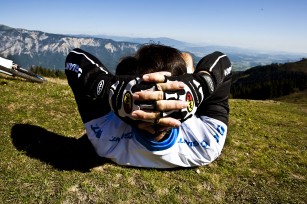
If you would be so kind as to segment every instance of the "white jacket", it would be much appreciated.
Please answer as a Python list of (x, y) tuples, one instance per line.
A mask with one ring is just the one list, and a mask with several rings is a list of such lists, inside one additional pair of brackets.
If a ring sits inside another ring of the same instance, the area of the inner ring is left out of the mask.
[(104, 116), (85, 123), (85, 127), (89, 138), (99, 156), (108, 158), (118, 164), (123, 165), (139, 167), (160, 168), (189, 167), (206, 165), (212, 162), (220, 155), (226, 139), (227, 131), (227, 125), (218, 120), (204, 116), (200, 117), (194, 116), (186, 121), (178, 128), (173, 128), (168, 138), (160, 142), (150, 141), (143, 132), (125, 123), (112, 112)]

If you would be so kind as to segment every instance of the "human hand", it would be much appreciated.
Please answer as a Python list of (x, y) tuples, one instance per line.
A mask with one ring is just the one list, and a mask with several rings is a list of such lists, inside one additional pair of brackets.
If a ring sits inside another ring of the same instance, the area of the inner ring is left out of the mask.
[(178, 111), (187, 107), (187, 103), (185, 101), (177, 100), (163, 100), (165, 92), (173, 91), (175, 92), (180, 90), (184, 88), (184, 83), (177, 81), (170, 81), (167, 83), (163, 83), (165, 76), (171, 76), (170, 72), (158, 72), (154, 73), (147, 74), (143, 76), (143, 81), (156, 83), (156, 91), (142, 91), (134, 93), (134, 99), (140, 105), (140, 110), (133, 111), (131, 115), (137, 120), (141, 120), (144, 121), (137, 124), (138, 128), (145, 130), (151, 133), (160, 132), (167, 129), (180, 126), (181, 122), (177, 119), (171, 117), (167, 117), (163, 112), (178, 110)]
[(178, 91), (184, 87), (183, 83), (176, 81), (165, 83), (155, 83), (161, 81), (167, 76), (172, 75), (168, 72), (157, 72), (149, 75), (150, 79), (146, 81), (139, 77), (127, 76), (120, 76), (116, 77), (110, 89), (109, 96), (110, 107), (121, 119), (132, 125), (137, 126), (141, 120), (152, 124), (160, 122), (159, 120), (162, 116), (166, 117), (161, 120), (161, 125), (171, 126), (171, 127), (180, 125), (179, 121), (173, 118), (166, 118), (167, 115), (162, 115), (163, 111), (179, 110), (188, 106), (185, 102), (177, 100), (172, 101), (168, 100), (162, 100), (166, 91)]
[[(170, 74), (166, 72), (160, 72), (155, 73), (147, 74), (142, 77), (145, 82), (157, 83), (156, 86), (157, 91), (151, 93), (145, 92), (135, 93), (136, 97), (136, 100), (141, 100), (146, 101), (153, 100), (152, 104), (147, 106), (140, 106), (142, 110), (146, 109), (150, 109), (154, 111), (160, 111), (160, 114), (156, 114), (156, 119), (168, 117), (180, 120), (181, 122), (186, 120), (194, 115), (198, 107), (201, 103), (204, 98), (202, 86), (199, 80), (198, 74), (188, 74), (177, 76), (170, 76)], [(184, 102), (187, 106), (178, 107)], [(149, 119), (154, 118), (147, 118), (144, 113), (142, 113), (144, 118)], [(170, 108), (163, 109), (163, 107), (168, 107)]]
[[(140, 122), (136, 124), (139, 129), (145, 130), (153, 134), (160, 132), (173, 127), (179, 127), (181, 124), (180, 120), (170, 117), (163, 117), (163, 111), (169, 111), (180, 110), (187, 107), (187, 103), (183, 101), (159, 100), (161, 101), (155, 101), (157, 107), (153, 110), (136, 110), (132, 112), (131, 116), (137, 120), (140, 120), (144, 122)], [(148, 91), (148, 93), (147, 93), (142, 92), (140, 95), (144, 96), (145, 99), (148, 95), (148, 98), (154, 99), (155, 94), (149, 94), (152, 92)]]

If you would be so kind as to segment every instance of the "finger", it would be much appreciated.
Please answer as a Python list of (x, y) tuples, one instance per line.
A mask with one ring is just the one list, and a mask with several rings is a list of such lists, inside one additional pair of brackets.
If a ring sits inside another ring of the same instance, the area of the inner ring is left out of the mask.
[(159, 100), (163, 100), (164, 95), (162, 91), (144, 91), (140, 92), (135, 92), (133, 95), (134, 100), (139, 101), (143, 101), (152, 100), (156, 101)]
[(161, 118), (162, 115), (161, 112), (152, 112), (140, 110), (136, 110), (131, 113), (131, 115), (132, 117), (137, 120), (141, 120), (152, 121), (152, 124), (156, 118), (157, 119)]
[(163, 91), (175, 91), (179, 90), (184, 89), (184, 84), (183, 82), (175, 81), (169, 81), (171, 82), (164, 83), (160, 83), (156, 84), (156, 86), (159, 91), (144, 91), (136, 92), (133, 94), (134, 100), (140, 100), (138, 101), (147, 100), (163, 100), (164, 95)]
[(142, 130), (144, 130), (152, 134), (155, 134), (156, 131), (152, 125), (152, 123), (146, 122), (141, 122), (140, 124), (139, 122), (137, 127)]
[(169, 117), (165, 118), (162, 118), (160, 119), (158, 125), (159, 123), (159, 127), (157, 130), (157, 124), (155, 124), (148, 122), (142, 122), (138, 123), (138, 126), (137, 126), (139, 129), (146, 130), (146, 131), (151, 133), (152, 134), (156, 133), (158, 131), (162, 131), (175, 127), (179, 127), (181, 125), (180, 121)]
[(142, 130), (144, 130), (152, 134), (154, 134), (158, 132), (159, 132), (172, 128), (173, 126), (170, 127), (153, 125), (152, 123), (144, 122), (143, 123), (139, 123), (137, 127)]
[(153, 125), (160, 125), (166, 128), (175, 127), (179, 127), (181, 124), (182, 123), (178, 120), (170, 117), (166, 117), (164, 118), (159, 118), (161, 119), (157, 120), (157, 123), (150, 122), (146, 122), (146, 121), (138, 123), (138, 127), (140, 128), (144, 128), (144, 129), (149, 127)]
[(165, 76), (171, 76), (171, 73), (169, 72), (154, 72), (156, 73), (152, 73), (143, 75), (142, 79), (147, 82), (152, 82), (161, 83), (165, 81)]
[(156, 101), (156, 110), (161, 111), (177, 110), (181, 110), (182, 109), (187, 108), (188, 104), (186, 101), (174, 100), (158, 100), (160, 101)]
[(160, 118), (158, 124), (164, 127), (163, 130), (171, 127), (179, 127), (181, 124), (182, 123), (178, 120), (170, 117), (166, 117), (164, 118)]
[(141, 129), (144, 129), (149, 127), (153, 125), (152, 123), (148, 122), (141, 122), (139, 123), (138, 123), (137, 127)]
[(184, 88), (184, 83), (180, 81), (169, 81), (166, 83), (160, 83), (156, 84), (157, 89), (161, 91), (166, 91), (179, 90)]
[(184, 84), (183, 82), (175, 81), (169, 81), (171, 82), (164, 83), (160, 83), (156, 84), (156, 86), (159, 91), (145, 91), (135, 92), (133, 96), (134, 96), (134, 100), (163, 100), (164, 94), (163, 92), (166, 91), (175, 91), (179, 90), (184, 89)]

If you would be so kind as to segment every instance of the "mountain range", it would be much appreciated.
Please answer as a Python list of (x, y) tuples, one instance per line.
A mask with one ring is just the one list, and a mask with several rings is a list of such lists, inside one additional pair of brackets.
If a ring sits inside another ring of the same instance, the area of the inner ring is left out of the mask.
[(115, 67), (119, 59), (125, 56), (133, 54), (141, 44), (126, 42), (116, 42), (112, 40), (92, 37), (75, 37), (67, 35), (53, 34), (47, 33), (40, 31), (34, 31), (23, 29), (17, 29), (2, 25), (0, 25), (0, 56), (10, 59), (21, 66), (27, 68), (33, 65), (37, 66), (41, 66), (45, 68), (58, 69), (64, 69), (65, 58), (70, 51), (75, 48), (81, 48), (91, 53), (103, 62), (105, 66), (110, 67), (111, 71)]
[(143, 43), (157, 43), (172, 46), (182, 51), (188, 52), (192, 54), (194, 58), (194, 62), (197, 63), (201, 57), (211, 52), (218, 50), (227, 54), (232, 62), (234, 70), (245, 70), (254, 66), (295, 61), (305, 57), (307, 54), (299, 54), (276, 52), (264, 52), (233, 47), (194, 44), (180, 41), (168, 38), (134, 38), (113, 36), (97, 35), (82, 35), (56, 34), (48, 33), (41, 31), (36, 31), (19, 28), (14, 28), (4, 25), (0, 25), (0, 56), (12, 60), (16, 63), (25, 68), (32, 66), (41, 66), (45, 68), (58, 69), (64, 69), (64, 64), (65, 58), (69, 51), (77, 47), (88, 51), (102, 61), (111, 71), (115, 70), (116, 65), (121, 58), (133, 54)]

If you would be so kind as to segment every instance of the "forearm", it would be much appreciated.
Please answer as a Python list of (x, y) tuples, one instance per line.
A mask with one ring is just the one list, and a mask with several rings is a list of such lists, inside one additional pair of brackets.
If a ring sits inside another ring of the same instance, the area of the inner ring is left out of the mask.
[[(75, 83), (77, 84), (79, 89), (85, 94), (89, 95), (94, 98), (98, 95), (104, 97), (105, 91), (103, 85), (101, 88), (103, 89), (98, 89), (99, 80), (103, 80), (106, 85), (114, 76), (109, 71), (96, 57), (85, 51), (78, 48), (76, 48), (67, 55), (65, 63), (65, 72), (68, 73), (72, 71), (77, 74), (77, 79), (68, 80), (68, 82)], [(97, 88), (95, 91), (94, 89), (95, 84)]]
[(197, 113), (199, 115), (204, 115), (221, 121), (226, 124), (228, 124), (228, 119), (229, 109), (228, 100), (230, 93), (231, 82), (232, 74), (232, 70), (231, 63), (228, 57), (224, 54), (220, 52), (215, 52), (208, 55), (201, 59), (197, 65), (196, 69), (196, 73), (204, 71), (208, 72), (212, 77), (214, 83), (215, 89), (214, 91), (208, 99), (204, 100), (203, 104), (198, 108)]

